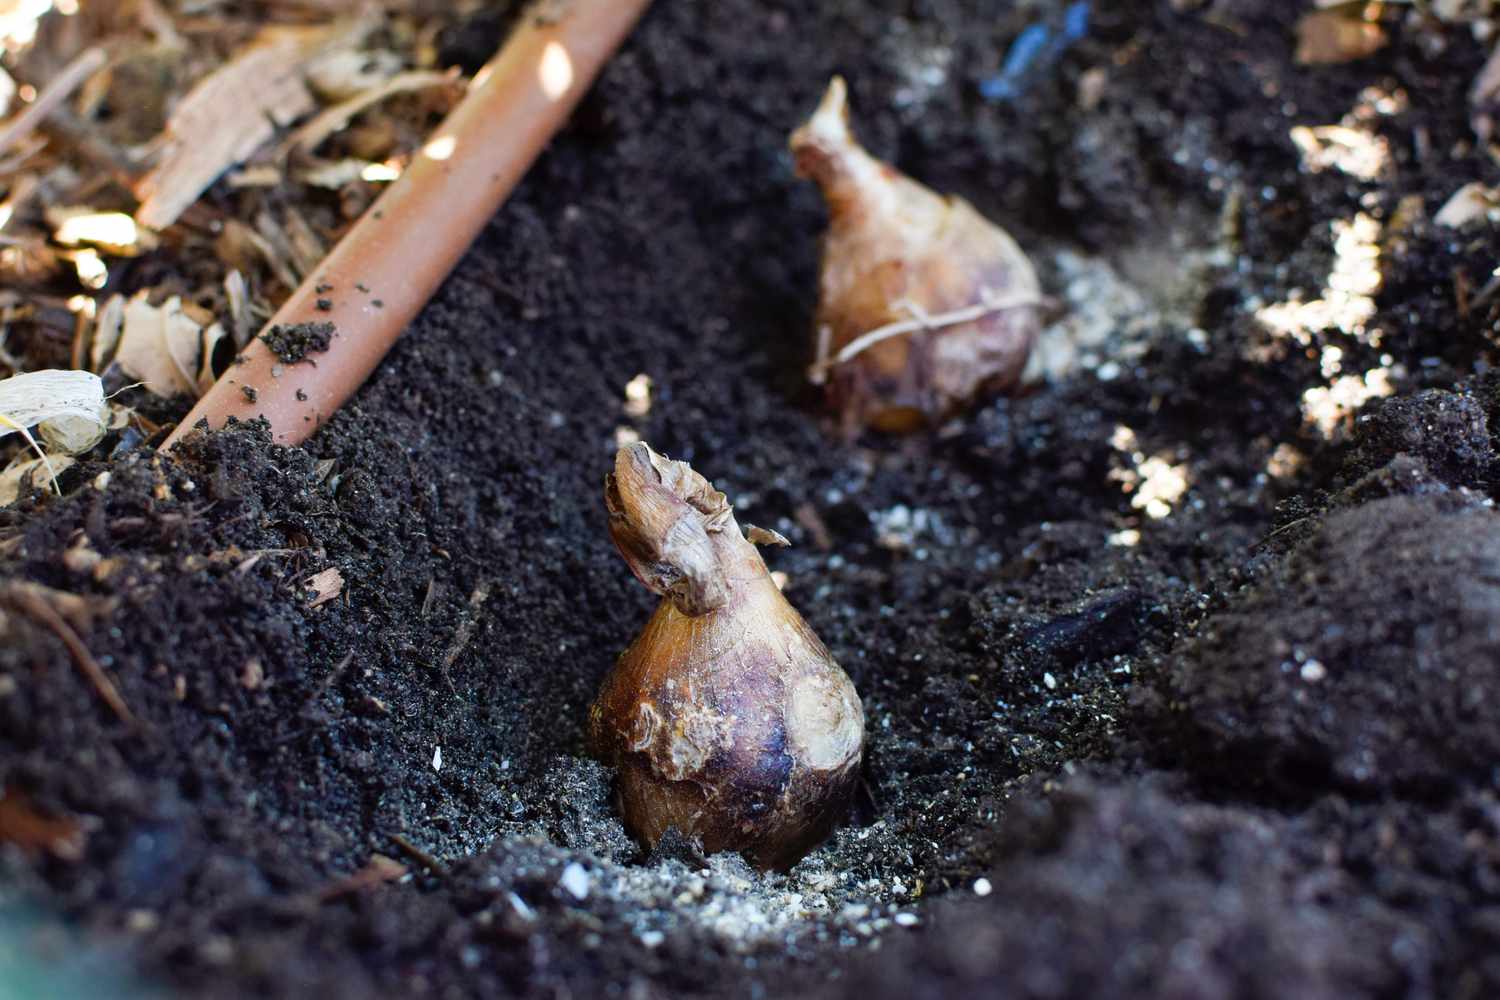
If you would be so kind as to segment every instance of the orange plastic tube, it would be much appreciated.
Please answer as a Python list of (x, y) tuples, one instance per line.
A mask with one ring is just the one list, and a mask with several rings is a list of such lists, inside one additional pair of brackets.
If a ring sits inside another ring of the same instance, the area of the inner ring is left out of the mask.
[(647, 8), (650, 0), (554, 0), (532, 7), (493, 59), (475, 75), (467, 93), (406, 168), (272, 317), (266, 326), (329, 323), (335, 328), (328, 350), (285, 364), (257, 336), (162, 443), (168, 449), (204, 420), (217, 429), (231, 416), (246, 420), (262, 416), (269, 421), (276, 442), (297, 445), (315, 431), (365, 381), (564, 122), (598, 73)]

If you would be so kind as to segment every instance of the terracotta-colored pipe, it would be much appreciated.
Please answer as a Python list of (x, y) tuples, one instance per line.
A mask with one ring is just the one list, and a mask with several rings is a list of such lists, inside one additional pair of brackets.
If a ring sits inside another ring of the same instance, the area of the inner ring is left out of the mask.
[(211, 427), (221, 427), (231, 415), (244, 420), (264, 415), (278, 443), (297, 444), (311, 434), (363, 383), (564, 122), (602, 67), (648, 6), (651, 0), (552, 0), (533, 6), (493, 59), (474, 78), (467, 93), (406, 168), (272, 317), (265, 327), (331, 323), (335, 331), (326, 351), (314, 351), (293, 364), (281, 359), (257, 336), (162, 444), (170, 448), (205, 418)]

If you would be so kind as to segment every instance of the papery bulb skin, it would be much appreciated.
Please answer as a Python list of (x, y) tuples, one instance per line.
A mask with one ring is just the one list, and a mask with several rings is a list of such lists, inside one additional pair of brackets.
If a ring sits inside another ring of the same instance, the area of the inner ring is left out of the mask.
[(841, 413), (845, 430), (852, 434), (865, 427), (891, 432), (910, 432), (952, 417), (976, 397), (1015, 387), (1041, 325), (1041, 289), (1032, 265), (1014, 239), (960, 197), (940, 195), (865, 152), (850, 130), (845, 82), (835, 76), (814, 116), (792, 134), (790, 144), (799, 174), (818, 182), (829, 208), (829, 223), (823, 242), (813, 380), (824, 384), (831, 404)]
[[(706, 852), (736, 850), (761, 869), (787, 870), (828, 835), (848, 808), (857, 784), (864, 739), (863, 709), (851, 681), (776, 586), (754, 544), (741, 533), (726, 498), (683, 462), (670, 461), (639, 442), (620, 449), (605, 488), (611, 535), (636, 576), (664, 598), (649, 622), (608, 673), (589, 715), (590, 752), (617, 769), (619, 805), (628, 831), (649, 849), (672, 827), (701, 841)], [(786, 543), (778, 535), (752, 528), (750, 537)]]

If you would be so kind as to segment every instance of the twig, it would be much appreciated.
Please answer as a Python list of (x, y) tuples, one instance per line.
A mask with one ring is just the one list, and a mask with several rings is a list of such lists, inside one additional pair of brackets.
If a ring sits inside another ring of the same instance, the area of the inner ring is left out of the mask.
[(352, 662), (355, 656), (354, 651), (350, 650), (319, 683), (316, 689), (303, 702), (304, 709), (318, 700), (344, 672)]
[(102, 699), (120, 720), (134, 727), (140, 724), (112, 681), (72, 627), (43, 594), (42, 589), (33, 584), (13, 583), (0, 592), (4, 600), (35, 621), (51, 630), (66, 647), (73, 661)]
[(1485, 307), (1496, 294), (1500, 292), (1500, 268), (1496, 268), (1487, 282), (1475, 296), (1469, 302), (1470, 311)]
[(1305, 515), (1277, 528), (1260, 540), (1256, 546), (1258, 548), (1266, 545), (1273, 539), (1285, 532), (1304, 523), (1311, 519), (1313, 515)]
[(299, 127), (283, 141), (274, 158), (278, 161), (283, 160), (294, 150), (305, 154), (310, 153), (331, 135), (345, 127), (352, 118), (371, 105), (397, 94), (456, 82), (456, 78), (452, 73), (431, 71), (410, 71), (397, 74), (383, 83), (327, 108)]
[(549, 17), (530, 10), (494, 58), (476, 74), (467, 92), (407, 167), (272, 317), (266, 327), (332, 323), (336, 332), (327, 353), (312, 364), (282, 362), (259, 337), (252, 341), (235, 364), (204, 395), (162, 445), (170, 449), (201, 421), (218, 428), (230, 418), (266, 417), (278, 443), (297, 444), (314, 432), (368, 377), (568, 117), (602, 67), (648, 6), (651, 0), (572, 0), (548, 5)]
[(33, 102), (10, 121), (0, 132), (0, 154), (37, 127), (79, 86), (104, 65), (108, 57), (103, 46), (92, 46), (82, 52), (67, 64), (44, 88)]
[(469, 597), (469, 613), (458, 629), (442, 661), (444, 672), (448, 671), (470, 642), (479, 620), (479, 613), (490, 594), (493, 585), (493, 581), (484, 581), (477, 586)]
[(401, 852), (436, 875), (441, 878), (446, 877), (448, 872), (445, 866), (435, 857), (413, 843), (402, 834), (391, 834), (390, 839)]
[(365, 866), (348, 876), (308, 894), (309, 902), (324, 903), (379, 885), (397, 880), (405, 876), (408, 871), (406, 866), (384, 855), (374, 852)]

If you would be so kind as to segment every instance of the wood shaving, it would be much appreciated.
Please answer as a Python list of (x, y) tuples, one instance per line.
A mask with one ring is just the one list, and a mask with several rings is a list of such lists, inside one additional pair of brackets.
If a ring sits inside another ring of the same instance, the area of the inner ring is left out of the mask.
[(381, 85), (401, 70), (402, 62), (399, 56), (389, 51), (362, 52), (349, 49), (340, 49), (318, 57), (308, 66), (307, 80), (319, 97), (332, 102), (347, 100)]
[(52, 79), (37, 97), (8, 123), (0, 128), (0, 152), (5, 151), (25, 137), (59, 107), (75, 89), (104, 66), (108, 58), (103, 47), (97, 46), (85, 50), (77, 56)]
[(285, 126), (313, 110), (316, 102), (303, 77), (308, 62), (339, 34), (330, 28), (295, 28), (278, 26), (262, 30), (253, 42), (230, 62), (201, 80), (174, 110), (159, 141), (164, 151), (160, 162), (137, 184), (135, 193), (141, 201), (135, 221), (155, 230), (171, 225), (227, 169), (246, 160), (273, 136), (277, 126)]
[(294, 151), (310, 154), (330, 136), (346, 127), (352, 118), (369, 107), (395, 94), (453, 83), (457, 78), (448, 72), (413, 71), (399, 74), (381, 84), (325, 110), (297, 129), (282, 145), (278, 158), (282, 158)]

